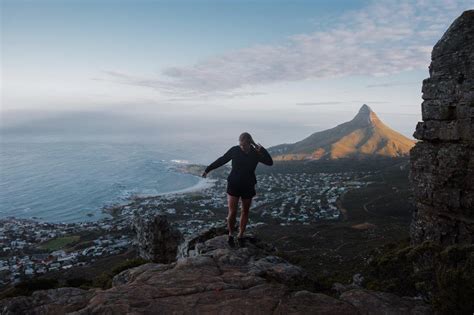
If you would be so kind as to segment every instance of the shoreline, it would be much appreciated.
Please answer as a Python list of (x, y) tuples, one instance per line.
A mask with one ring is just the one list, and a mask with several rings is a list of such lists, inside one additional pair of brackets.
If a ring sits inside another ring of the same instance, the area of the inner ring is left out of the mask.
[(208, 188), (211, 188), (213, 185), (217, 180), (215, 179), (203, 178), (199, 178), (199, 179), (198, 183), (197, 183), (192, 186), (178, 190), (162, 193), (157, 194), (150, 197), (152, 197), (168, 195), (180, 194), (184, 193), (197, 192), (204, 190)]
[(199, 179), (197, 183), (185, 188), (155, 194), (143, 195), (139, 194), (129, 197), (121, 202), (112, 203), (102, 206), (96, 210), (107, 216), (93, 220), (86, 220), (82, 219), (71, 221), (59, 221), (57, 222), (43, 219), (43, 218), (34, 216), (25, 218), (26, 217), (8, 216), (1, 216), (0, 221), (13, 219), (18, 220), (33, 221), (39, 223), (43, 223), (59, 225), (70, 224), (99, 224), (110, 220), (114, 220), (117, 218), (112, 214), (114, 208), (121, 208), (131, 204), (137, 199), (145, 199), (191, 193), (196, 193), (212, 187), (217, 180), (212, 178), (204, 178), (194, 173), (188, 171), (187, 166), (196, 164), (189, 163), (188, 161), (176, 160), (168, 160), (169, 164), (179, 165), (181, 167), (170, 167), (171, 170), (177, 173), (186, 174), (190, 175)]
[[(203, 190), (212, 187), (217, 180), (218, 179), (205, 178), (201, 177), (198, 173), (189, 169), (190, 166), (197, 166), (206, 167), (203, 165), (192, 163), (187, 160), (179, 160), (173, 159), (175, 160), (169, 160), (169, 162), (172, 166), (169, 169), (177, 173), (186, 174), (190, 175), (199, 179), (197, 183), (189, 187), (185, 188), (157, 194), (151, 195), (148, 197), (154, 197), (171, 195), (185, 193), (195, 192)], [(147, 196), (143, 197), (146, 198)]]

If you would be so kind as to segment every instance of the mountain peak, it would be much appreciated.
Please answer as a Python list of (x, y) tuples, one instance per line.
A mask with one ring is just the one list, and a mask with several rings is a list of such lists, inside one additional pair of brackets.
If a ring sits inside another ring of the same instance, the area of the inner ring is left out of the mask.
[(363, 104), (353, 119), (349, 121), (327, 130), (316, 132), (298, 142), (291, 144), (285, 144), (279, 145), (269, 148), (269, 152), (274, 155), (274, 160), (301, 160), (308, 159), (312, 160), (325, 159), (335, 159), (349, 157), (371, 157), (378, 156), (393, 157), (408, 156), (409, 150), (413, 147), (414, 142), (387, 126), (378, 118), (376, 114), (367, 104)]
[(363, 113), (370, 114), (372, 112), (373, 112), (371, 108), (366, 104), (363, 104), (359, 110), (359, 113)]
[(359, 111), (352, 121), (355, 123), (365, 125), (372, 125), (378, 122), (379, 120), (377, 116), (373, 110), (367, 105), (363, 104), (359, 110)]

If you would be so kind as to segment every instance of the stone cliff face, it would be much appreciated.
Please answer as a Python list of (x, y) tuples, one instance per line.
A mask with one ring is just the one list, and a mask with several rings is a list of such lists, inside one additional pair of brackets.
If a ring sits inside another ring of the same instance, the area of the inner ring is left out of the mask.
[(432, 59), (429, 69), (430, 77), (423, 81), (422, 121), (417, 126), (414, 137), (420, 140), (411, 151), (411, 171), (410, 176), (417, 208), (411, 226), (411, 237), (413, 245), (428, 240), (444, 245), (474, 242), (474, 9), (466, 12), (457, 18), (433, 48)]

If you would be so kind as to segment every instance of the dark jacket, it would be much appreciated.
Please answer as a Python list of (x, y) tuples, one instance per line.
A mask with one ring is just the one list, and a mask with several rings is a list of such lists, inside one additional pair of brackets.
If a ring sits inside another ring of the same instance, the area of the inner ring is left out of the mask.
[(236, 183), (249, 183), (256, 184), (257, 182), (255, 174), (255, 170), (259, 162), (263, 163), (270, 166), (274, 164), (271, 156), (265, 148), (262, 147), (259, 154), (253, 146), (247, 154), (240, 147), (239, 145), (235, 145), (228, 150), (224, 155), (220, 157), (208, 166), (205, 170), (206, 174), (232, 160), (232, 169), (226, 180)]

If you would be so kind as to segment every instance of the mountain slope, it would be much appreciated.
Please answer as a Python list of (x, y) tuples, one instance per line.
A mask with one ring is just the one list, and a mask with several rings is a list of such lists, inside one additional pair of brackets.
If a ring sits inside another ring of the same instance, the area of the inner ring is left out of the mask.
[(386, 126), (368, 106), (364, 104), (360, 109), (358, 113), (352, 120), (339, 125), (333, 128), (323, 131), (314, 133), (302, 140), (292, 144), (281, 144), (268, 148), (269, 153), (272, 154), (273, 160), (312, 160), (327, 159), (350, 158), (361, 158), (381, 156), (390, 157), (398, 157), (408, 155), (409, 151), (413, 146), (415, 142)]

